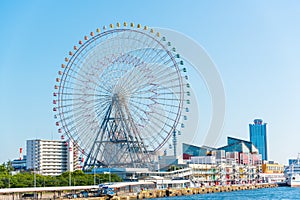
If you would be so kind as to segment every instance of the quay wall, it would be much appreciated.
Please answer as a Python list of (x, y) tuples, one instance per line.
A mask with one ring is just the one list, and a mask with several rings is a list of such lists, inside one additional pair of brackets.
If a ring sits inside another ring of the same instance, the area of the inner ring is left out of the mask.
[[(241, 190), (252, 190), (256, 189), (267, 188), (278, 187), (278, 184), (260, 183), (262, 184), (253, 184), (237, 185), (215, 186), (209, 187), (187, 188), (176, 188), (162, 189), (144, 190), (137, 193), (119, 193), (115, 196), (111, 197), (93, 197), (79, 198), (77, 199), (84, 200), (129, 200), (146, 199), (157, 198), (177, 196), (183, 196), (201, 194), (236, 191)], [(43, 193), (42, 198), (40, 194), (37, 198), (33, 199), (45, 200), (66, 200), (70, 198), (57, 197), (56, 194), (58, 193), (48, 191), (47, 193)], [(0, 194), (0, 200), (18, 200), (25, 199), (18, 195), (4, 194)], [(32, 199), (34, 198), (25, 198), (28, 199)]]
[(112, 200), (129, 200), (144, 199), (159, 198), (163, 197), (182, 196), (200, 194), (214, 193), (223, 192), (228, 192), (242, 190), (251, 190), (265, 188), (271, 188), (279, 186), (276, 184), (256, 184), (254, 185), (242, 185), (220, 186), (209, 187), (191, 188), (177, 189), (171, 188), (173, 189), (157, 190), (147, 190), (139, 192), (137, 195), (133, 195), (115, 196), (110, 199)]

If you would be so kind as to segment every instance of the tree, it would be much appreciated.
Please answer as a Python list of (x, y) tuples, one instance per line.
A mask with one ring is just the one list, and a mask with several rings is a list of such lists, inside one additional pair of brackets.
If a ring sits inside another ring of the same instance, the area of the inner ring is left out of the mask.
[[(10, 187), (15, 188), (34, 187), (34, 176), (36, 176), (36, 186), (39, 187), (62, 186), (69, 186), (69, 178), (70, 174), (69, 172), (65, 172), (58, 176), (43, 176), (39, 174), (34, 175), (33, 171), (22, 172), (12, 175), (10, 173), (12, 170), (11, 162), (9, 160), (7, 163), (3, 163), (0, 167), (0, 188), (6, 188)], [(119, 182), (123, 180), (115, 174), (97, 174), (94, 176), (94, 174), (85, 174), (82, 170), (78, 170), (71, 173), (72, 181), (72, 185), (83, 185), (81, 186), (89, 185), (93, 185), (96, 177), (96, 183), (100, 183), (112, 181), (113, 182)]]
[(12, 162), (9, 160), (6, 164), (6, 166), (5, 166), (8, 172), (12, 172), (14, 169), (12, 166)]

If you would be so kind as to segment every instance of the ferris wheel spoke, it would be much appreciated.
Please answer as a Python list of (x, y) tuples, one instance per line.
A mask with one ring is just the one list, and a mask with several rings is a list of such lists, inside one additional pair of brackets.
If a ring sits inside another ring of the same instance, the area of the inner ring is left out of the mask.
[[(162, 126), (155, 121), (153, 122), (150, 125), (149, 123), (149, 128), (153, 130), (154, 131), (150, 131), (152, 132), (148, 134), (151, 136), (153, 137), (151, 138), (157, 138), (154, 140), (158, 140), (160, 137), (161, 141), (165, 140), (166, 136), (170, 133), (164, 129), (165, 128), (161, 129), (158, 133), (157, 130), (157, 126)], [(159, 145), (162, 142), (158, 142)], [(164, 133), (165, 133), (165, 135), (161, 134)], [(157, 149), (157, 146), (156, 147)]]
[[(72, 85), (81, 87), (79, 86), (86, 86), (86, 83), (89, 81), (80, 79), (78, 78), (80, 77), (74, 76), (71, 74), (67, 75), (69, 76), (65, 76), (65, 79), (62, 79), (63, 83), (66, 83)], [(73, 80), (73, 82), (68, 81), (70, 80)]]
[[(173, 119), (168, 116), (166, 116), (160, 113), (156, 112), (155, 114), (157, 115), (151, 115), (151, 119), (152, 118), (157, 121), (162, 122), (162, 123), (166, 121), (172, 121)], [(166, 126), (169, 128), (173, 128), (173, 126), (168, 124), (167, 122), (165, 125)], [(166, 120), (161, 120), (164, 119)]]
[(106, 101), (100, 101), (100, 99), (97, 99), (97, 102), (99, 103), (95, 103), (94, 106), (95, 111), (97, 111), (97, 109), (100, 109), (106, 111), (102, 108), (105, 108), (109, 105), (111, 104), (111, 100), (109, 99), (104, 100)]
[(183, 85), (179, 83), (180, 84), (173, 83), (175, 84), (171, 84), (169, 83), (167, 87), (167, 85), (163, 85), (156, 83), (147, 83), (149, 84), (142, 85), (137, 89), (132, 92), (132, 94), (141, 93), (139, 92), (146, 93), (150, 93), (148, 92), (154, 93), (158, 93), (158, 94), (162, 91), (167, 91), (165, 90), (172, 91), (174, 93), (175, 93), (181, 90), (177, 89), (184, 86)]
[[(173, 101), (178, 101), (178, 98), (176, 97), (171, 97), (173, 98), (167, 97), (162, 97), (164, 96), (160, 97), (156, 96), (147, 97), (143, 97), (133, 96), (130, 98), (135, 99), (137, 99), (144, 100), (142, 99), (147, 100), (145, 99), (150, 100), (156, 102), (160, 101), (158, 100)], [(175, 93), (170, 93), (173, 94)]]
[[(156, 81), (163, 80), (163, 82), (167, 80), (174, 80), (171, 82), (178, 82), (178, 79), (177, 72), (169, 67), (161, 67), (161, 70), (158, 69), (157, 71), (155, 68), (154, 73), (152, 70), (152, 73), (150, 75), (155, 78)], [(173, 79), (176, 78), (175, 80)], [(159, 83), (161, 83), (160, 81)]]
[(102, 119), (103, 117), (103, 115), (105, 115), (106, 110), (102, 108), (106, 108), (110, 106), (110, 103), (105, 103), (107, 104), (103, 104), (100, 106), (95, 107), (95, 111), (97, 118), (98, 118)]
[[(132, 100), (133, 99), (137, 98), (135, 99), (149, 99), (149, 101), (152, 97), (153, 98), (155, 99), (158, 95), (162, 97), (163, 98), (165, 96), (176, 96), (172, 98), (173, 99), (177, 101), (179, 100), (179, 97), (176, 97), (178, 96), (182, 93), (180, 92), (169, 92), (164, 90), (166, 89), (159, 88), (159, 89), (152, 91), (137, 91), (131, 95)], [(143, 94), (148, 94), (152, 96), (150, 96), (142, 97), (138, 95), (142, 95)], [(160, 92), (161, 91), (163, 92)]]
[[(95, 74), (93, 73), (89, 73), (86, 71), (82, 69), (82, 73), (78, 73), (78, 72), (71, 69), (70, 69), (74, 74), (78, 74), (79, 78), (80, 77), (84, 79), (82, 80), (74, 76), (70, 75), (69, 74), (70, 78), (78, 79), (76, 80), (81, 81), (85, 83), (93, 84), (95, 86), (99, 87), (99, 84), (98, 86), (97, 82), (93, 81), (92, 77), (93, 78), (94, 76), (96, 80)], [(109, 92), (109, 90), (108, 89), (103, 86), (105, 85), (100, 85), (100, 86), (103, 90), (107, 92)], [(98, 70), (97, 68), (93, 67), (91, 67), (95, 69), (95, 72), (99, 71)], [(75, 64), (74, 64), (75, 66), (77, 65)], [(79, 65), (78, 68), (80, 68)]]
[[(77, 96), (86, 97), (84, 98), (89, 97), (108, 97), (111, 95), (105, 94), (94, 94), (90, 93), (92, 94), (86, 93), (74, 93), (68, 92), (70, 93), (64, 92), (66, 93), (62, 93), (66, 96)], [(75, 97), (74, 99), (76, 99)], [(70, 100), (72, 100), (71, 98)]]
[(168, 111), (171, 111), (169, 110), (173, 108), (177, 108), (179, 107), (173, 104), (175, 103), (171, 104), (171, 102), (169, 103), (165, 103), (157, 101), (153, 99), (149, 100), (153, 102), (152, 103), (146, 104), (139, 101), (137, 101), (131, 100), (131, 105), (135, 105), (137, 107), (143, 107), (148, 106), (146, 107), (150, 109), (151, 107), (160, 106), (169, 107)]
[[(94, 116), (93, 118), (89, 118), (92, 116), (89, 115), (84, 118), (83, 119), (82, 115), (78, 115), (78, 117), (74, 118), (74, 122), (75, 121), (79, 124), (87, 125), (87, 123), (91, 123), (99, 120), (96, 119), (105, 114), (104, 110), (103, 112), (100, 112), (96, 111)], [(92, 111), (93, 111), (93, 109), (89, 109)]]
[[(94, 138), (93, 135), (95, 135), (91, 133), (93, 133), (91, 129), (90, 131), (86, 132), (85, 130), (85, 132), (81, 132), (81, 134), (78, 133), (77, 135), (79, 139), (80, 137), (81, 142), (84, 141), (88, 141), (87, 144), (91, 144)], [(87, 146), (83, 147), (85, 148), (89, 147)], [(91, 128), (90, 126), (89, 128)]]
[(81, 126), (76, 125), (76, 127), (79, 131), (80, 129), (80, 132), (78, 132), (78, 137), (83, 138), (83, 135), (85, 135), (85, 137), (90, 139), (90, 141), (94, 141), (95, 137), (95, 135), (93, 134), (91, 134), (94, 127), (94, 124), (91, 123), (83, 125), (84, 124), (76, 122), (76, 124), (78, 124)]
[[(135, 112), (132, 113), (137, 113), (138, 114), (139, 113), (143, 113), (146, 117), (147, 115), (150, 111), (148, 107), (141, 107), (135, 104), (132, 104), (131, 102), (130, 107), (132, 107), (133, 108)], [(145, 117), (140, 115), (140, 118), (146, 120)], [(144, 108), (148, 108), (149, 111), (148, 111)]]
[(136, 104), (138, 104), (144, 106), (152, 106), (156, 105), (165, 106), (171, 108), (178, 108), (178, 105), (164, 103), (164, 102), (155, 101), (154, 99), (151, 99), (152, 103), (151, 104), (147, 104), (139, 101), (134, 101), (136, 100), (131, 99), (131, 103)]
[[(94, 139), (94, 136), (91, 134), (90, 134), (94, 127), (92, 123), (84, 123), (86, 124), (79, 123), (75, 121), (74, 120), (73, 126), (74, 130), (73, 128), (74, 131), (76, 129), (81, 131), (77, 132), (75, 133), (77, 134), (74, 134), (75, 138), (76, 136), (78, 137), (82, 137), (82, 136), (84, 132), (84, 135), (92, 140)], [(71, 126), (71, 124), (68, 124), (68, 126)]]
[(144, 88), (148, 88), (146, 87), (152, 86), (151, 90), (156, 91), (154, 90), (161, 89), (162, 89), (166, 87), (169, 88), (176, 88), (181, 87), (181, 84), (177, 82), (174, 81), (177, 79), (170, 79), (160, 82), (154, 82), (146, 83), (142, 85), (140, 85), (137, 89), (137, 91), (142, 90)]
[(101, 98), (94, 98), (94, 105), (92, 105), (96, 108), (101, 108), (99, 109), (103, 108), (102, 109), (104, 108), (103, 105), (111, 104), (111, 96), (107, 96), (109, 97)]
[(77, 116), (73, 121), (77, 124), (78, 124), (77, 128), (79, 129), (83, 129), (83, 131), (85, 127), (87, 128), (95, 123), (95, 119), (94, 121), (92, 117), (91, 119), (91, 116)]
[[(146, 144), (151, 146), (154, 151), (160, 143), (164, 140), (165, 140), (166, 136), (167, 135), (163, 136), (161, 133), (157, 133), (154, 131), (156, 131), (156, 129), (150, 125), (148, 126), (149, 128), (145, 130), (147, 132), (146, 136), (147, 135), (149, 139), (149, 142)], [(156, 133), (157, 134), (153, 134), (155, 133)]]
[(73, 108), (69, 107), (66, 107), (66, 109), (62, 109), (61, 112), (61, 113), (64, 117), (63, 118), (64, 120), (71, 119), (76, 115), (81, 114), (82, 112), (82, 110), (79, 110), (75, 111), (71, 109)]
[[(73, 98), (73, 99), (69, 97), (68, 99), (59, 99), (59, 106), (57, 108), (67, 107), (72, 106), (85, 105), (89, 104), (94, 103), (95, 99), (92, 99), (88, 100), (88, 98), (83, 98), (85, 97), (81, 95), (76, 98)], [(106, 100), (110, 97), (108, 96), (101, 96), (97, 98), (97, 101), (108, 101)], [(91, 97), (93, 97), (92, 95)]]
[(90, 90), (92, 90), (92, 88), (85, 86), (86, 87), (81, 87), (81, 85), (78, 85), (72, 82), (66, 81), (66, 82), (68, 85), (73, 84), (79, 86), (79, 87), (72, 88), (65, 85), (61, 86), (62, 90), (61, 92), (60, 90), (58, 94), (66, 94), (64, 93), (70, 94), (72, 90), (75, 93), (79, 93), (83, 94)]
[[(86, 85), (88, 84), (82, 85), (78, 85), (80, 84), (77, 85), (81, 88), (78, 88), (78, 90), (84, 90), (84, 91), (88, 89), (97, 91), (98, 92), (103, 92), (110, 93), (110, 89), (105, 87), (104, 85), (106, 84), (97, 84), (97, 83), (90, 80), (87, 81), (82, 81), (82, 83), (86, 83), (91, 84), (92, 82), (92, 85)], [(90, 86), (97, 86), (97, 89), (93, 89), (95, 88)], [(72, 84), (71, 82), (70, 84)], [(83, 86), (81, 87), (79, 86)], [(102, 90), (99, 90), (100, 89)]]
[(95, 105), (94, 107), (94, 111), (97, 115), (102, 116), (99, 114), (104, 113), (107, 111), (103, 108), (107, 108), (112, 104), (108, 101), (104, 102), (102, 102)]
[[(162, 68), (156, 68), (159, 70), (157, 70), (156, 71), (157, 74), (161, 74), (165, 72), (165, 71), (167, 71)], [(150, 73), (145, 73), (145, 75), (143, 76), (148, 77), (154, 77), (154, 75), (151, 75), (151, 72), (149, 76), (148, 74)], [(137, 80), (141, 80), (143, 81), (145, 80), (140, 78)], [(133, 78), (130, 80), (134, 80), (134, 78)], [(176, 73), (175, 71), (175, 73), (173, 72), (175, 75)], [(163, 70), (160, 71), (160, 69), (161, 69)], [(127, 84), (126, 80), (125, 83)], [(168, 75), (173, 75), (171, 74), (170, 74)], [(159, 80), (159, 79), (160, 78), (156, 79)], [(136, 74), (138, 74), (137, 72)], [(137, 83), (136, 85), (138, 85)]]
[[(137, 106), (131, 105), (135, 108), (136, 108), (137, 113), (140, 111), (141, 112), (148, 115), (155, 112), (151, 111), (153, 110), (146, 111)], [(168, 113), (171, 114), (176, 115), (177, 113), (177, 112), (169, 110), (168, 109)], [(165, 110), (158, 108), (156, 108), (156, 110), (161, 112), (165, 112)]]
[[(67, 117), (66, 117), (62, 120), (61, 121), (66, 123), (68, 121), (71, 119), (74, 119), (70, 122), (77, 121), (77, 119), (78, 117), (82, 118), (86, 117), (90, 117), (92, 115), (88, 114), (87, 115), (81, 114), (89, 110), (92, 110), (90, 109), (85, 109), (84, 111), (80, 110), (76, 112), (74, 112), (74, 114)], [(69, 111), (67, 112), (62, 112), (63, 115), (68, 114), (68, 112), (71, 112)], [(94, 119), (90, 120), (90, 121), (94, 120), (95, 122), (95, 119)], [(71, 124), (66, 124), (69, 125)], [(76, 115), (77, 117), (75, 117)]]
[[(129, 81), (127, 77), (127, 79), (123, 82), (130, 88), (137, 88), (135, 87), (143, 85), (147, 84), (148, 81), (149, 83), (149, 77), (151, 74), (152, 72), (150, 68), (145, 66), (144, 68), (135, 70), (132, 70), (131, 75), (132, 73), (132, 75)], [(126, 76), (129, 77), (131, 76)], [(150, 72), (150, 75), (149, 74)], [(145, 84), (142, 84), (143, 83)]]
[[(173, 85), (169, 84), (172, 82), (166, 82), (166, 85), (168, 84), (169, 86), (165, 86), (161, 84), (155, 83), (148, 83), (148, 85), (146, 84), (139, 86), (139, 88), (138, 88), (131, 93), (134, 94), (138, 94), (150, 92), (155, 93), (162, 91), (165, 91), (167, 87), (168, 89), (168, 90), (172, 89), (174, 91), (173, 89), (177, 89), (178, 92), (178, 87), (182, 87), (182, 85), (181, 84)], [(177, 92), (172, 92), (175, 93)], [(150, 86), (152, 87), (149, 87)]]
[[(142, 49), (145, 50), (141, 52), (143, 52), (142, 56), (144, 56), (147, 51), (147, 49)], [(135, 66), (139, 65), (140, 62), (141, 64), (140, 60), (141, 59), (137, 60), (140, 61), (136, 63)], [(135, 76), (134, 78), (133, 76), (131, 80), (135, 80)], [(139, 56), (139, 55), (140, 54), (136, 55)], [(127, 82), (127, 81), (128, 80), (124, 81)], [(131, 82), (127, 83), (130, 84), (130, 83)], [(140, 51), (139, 50), (139, 52), (140, 52)], [(128, 75), (128, 77), (129, 77), (129, 76)]]
[[(170, 80), (168, 81), (170, 82), (166, 81), (159, 83), (162, 85), (166, 85), (166, 86), (171, 82), (175, 80), (176, 79), (172, 79)], [(183, 86), (181, 83), (177, 83), (177, 85), (173, 85), (167, 86), (171, 88), (178, 87), (176, 88), (181, 87)]]
[(155, 55), (151, 55), (151, 51), (147, 51), (147, 53), (150, 55), (146, 56), (146, 61), (148, 57), (149, 61), (146, 62), (151, 63), (161, 63), (159, 62), (164, 61), (165, 63), (165, 59), (169, 60), (170, 58), (168, 57), (168, 53), (166, 51), (160, 50), (156, 50), (156, 51)]
[[(74, 99), (73, 101), (69, 101), (69, 99), (63, 99), (59, 100), (60, 104), (57, 108), (59, 109), (63, 108), (67, 108), (72, 106), (75, 107), (80, 107), (85, 106), (83, 107), (87, 108), (86, 105), (88, 105), (94, 102), (94, 100), (86, 100), (82, 98), (78, 98), (76, 102), (74, 104)], [(63, 104), (61, 103), (65, 102), (67, 103)]]
[[(157, 40), (152, 37), (155, 40), (151, 40), (149, 44), (147, 41), (148, 41), (145, 36), (143, 41), (142, 39), (142, 43), (143, 43), (145, 47), (144, 50), (145, 50), (141, 56), (145, 59), (143, 60), (147, 60), (151, 55), (151, 58), (156, 58), (154, 57), (158, 55), (153, 56), (150, 52), (151, 51), (147, 51), (147, 47), (150, 48), (152, 48), (152, 50), (161, 48), (161, 43), (157, 41)], [(148, 52), (148, 56), (147, 54)]]

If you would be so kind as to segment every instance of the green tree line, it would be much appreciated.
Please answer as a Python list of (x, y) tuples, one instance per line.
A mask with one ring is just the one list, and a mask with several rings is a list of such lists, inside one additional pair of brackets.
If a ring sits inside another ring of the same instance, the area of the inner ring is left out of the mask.
[(85, 174), (83, 171), (79, 170), (72, 172), (65, 172), (58, 176), (45, 176), (37, 174), (32, 171), (26, 171), (22, 172), (12, 175), (12, 170), (10, 162), (0, 165), (0, 188), (10, 188), (33, 187), (40, 187), (63, 186), (70, 186), (70, 182), (72, 186), (80, 186), (97, 184), (110, 182), (119, 182), (123, 180), (115, 174)]

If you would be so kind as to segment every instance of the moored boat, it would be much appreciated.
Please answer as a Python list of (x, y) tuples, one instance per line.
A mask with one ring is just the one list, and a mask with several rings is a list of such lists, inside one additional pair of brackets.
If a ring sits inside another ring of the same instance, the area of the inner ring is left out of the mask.
[(300, 187), (300, 153), (298, 153), (298, 155), (297, 159), (289, 159), (289, 165), (286, 169), (285, 172), (286, 182), (288, 186), (295, 187)]

